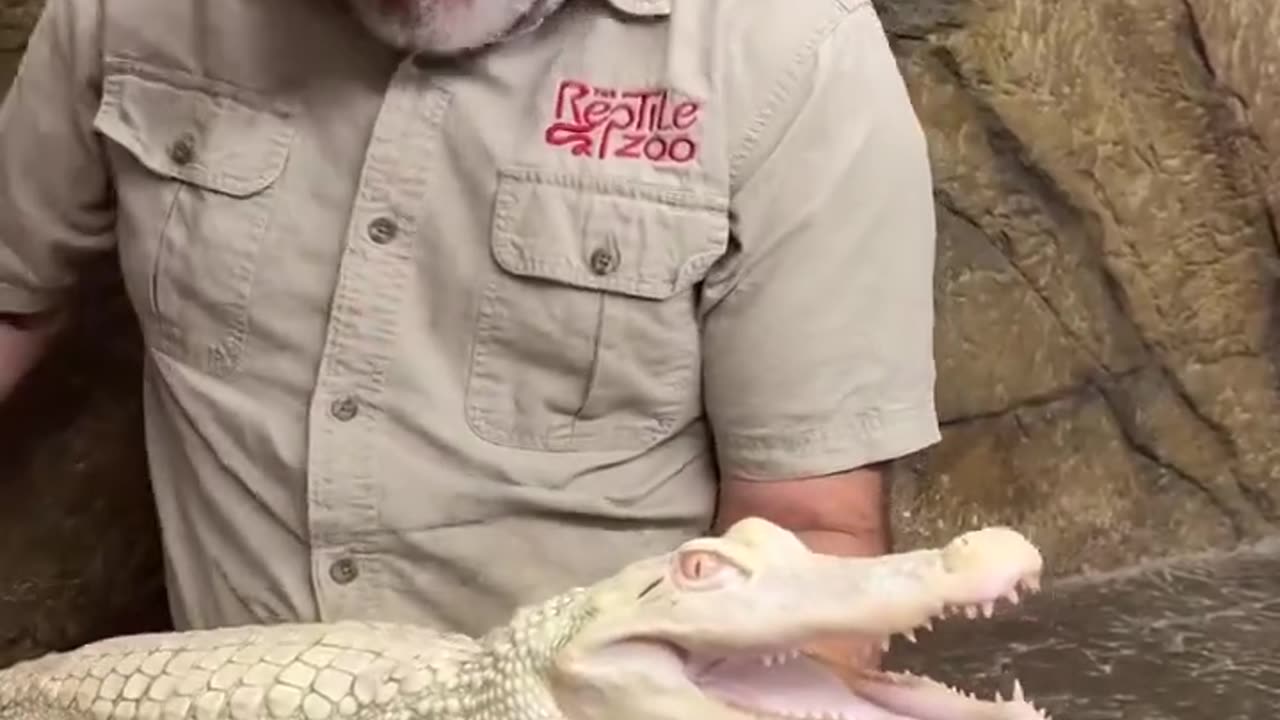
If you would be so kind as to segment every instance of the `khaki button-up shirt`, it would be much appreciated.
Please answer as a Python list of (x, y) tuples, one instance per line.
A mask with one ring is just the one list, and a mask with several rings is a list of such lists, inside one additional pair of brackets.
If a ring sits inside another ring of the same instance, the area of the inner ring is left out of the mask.
[(489, 51), (450, 61), (403, 57), (370, 38), (337, 1), (307, 0), (49, 0), (0, 117), (0, 311), (38, 311), (59, 303), (79, 255), (115, 251), (147, 342), (144, 391), (151, 468), (168, 560), (168, 581), (178, 626), (359, 617), (411, 620), (476, 633), (504, 619), (515, 606), (599, 577), (708, 529), (720, 473), (761, 480), (831, 472), (899, 456), (935, 442), (932, 298), (934, 219), (925, 141), (870, 1), (574, 0), (542, 25)]

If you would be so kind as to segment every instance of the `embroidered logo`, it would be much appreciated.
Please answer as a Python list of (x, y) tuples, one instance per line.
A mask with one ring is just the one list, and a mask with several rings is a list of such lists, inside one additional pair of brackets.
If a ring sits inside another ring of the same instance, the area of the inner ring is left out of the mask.
[(568, 80), (560, 83), (557, 89), (553, 121), (545, 128), (544, 140), (553, 147), (566, 147), (576, 156), (646, 160), (656, 163), (686, 164), (696, 159), (699, 149), (697, 131), (702, 109), (697, 101), (679, 98), (665, 89), (625, 90), (598, 87), (579, 81)]

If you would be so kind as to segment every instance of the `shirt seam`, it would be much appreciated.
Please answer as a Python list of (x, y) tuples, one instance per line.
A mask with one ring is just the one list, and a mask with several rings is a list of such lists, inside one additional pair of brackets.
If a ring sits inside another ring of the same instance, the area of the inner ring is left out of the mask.
[(733, 475), (746, 480), (817, 475), (860, 467), (905, 456), (938, 442), (941, 438), (935, 403), (927, 399), (910, 405), (850, 413), (828, 422), (781, 432), (763, 431), (759, 434), (717, 434), (716, 439), (721, 465)]
[(0, 281), (0, 313), (17, 314), (31, 314), (43, 312), (52, 309), (56, 304), (56, 293), (36, 291), (17, 285)]
[(859, 11), (875, 11), (871, 0), (832, 0), (832, 4), (844, 11), (817, 29), (791, 59), (759, 109), (752, 117), (735, 151), (731, 152), (729, 158), (729, 184), (731, 191), (735, 192), (743, 186), (761, 161), (756, 157), (760, 140), (764, 135), (764, 131), (774, 119), (780, 107), (794, 95), (802, 80), (812, 73), (814, 56), (830, 39), (844, 22), (856, 16)]

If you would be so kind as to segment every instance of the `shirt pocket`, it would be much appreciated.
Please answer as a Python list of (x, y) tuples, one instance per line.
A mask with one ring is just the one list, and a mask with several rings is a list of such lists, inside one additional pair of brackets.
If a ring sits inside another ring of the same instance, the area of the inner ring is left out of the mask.
[(555, 173), (513, 168), (499, 173), (490, 242), (494, 265), (479, 305), (466, 393), (468, 423), (479, 436), (497, 444), (524, 449), (555, 451), (635, 450), (653, 445), (701, 414), (698, 303), (697, 286), (728, 245), (727, 200), (712, 191), (649, 184), (623, 177)]
[(277, 182), (287, 162), (294, 133), (291, 105), (210, 79), (130, 62), (109, 62), (94, 127), (107, 141), (116, 184), (121, 265), (151, 348), (214, 375), (226, 374), (240, 367), (249, 335), (251, 295), (259, 277), (261, 249), (279, 205)]

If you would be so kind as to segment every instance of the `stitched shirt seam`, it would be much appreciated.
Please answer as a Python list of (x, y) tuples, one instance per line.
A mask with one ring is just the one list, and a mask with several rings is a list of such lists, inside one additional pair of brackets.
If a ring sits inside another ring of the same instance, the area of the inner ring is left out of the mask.
[(756, 157), (759, 141), (780, 107), (789, 100), (813, 68), (813, 59), (826, 42), (831, 38), (843, 23), (856, 16), (858, 11), (875, 11), (871, 0), (831, 0), (844, 11), (818, 28), (791, 59), (769, 93), (759, 111), (754, 114), (736, 149), (729, 154), (729, 185), (732, 193), (744, 186), (755, 165), (760, 165), (760, 159)]

